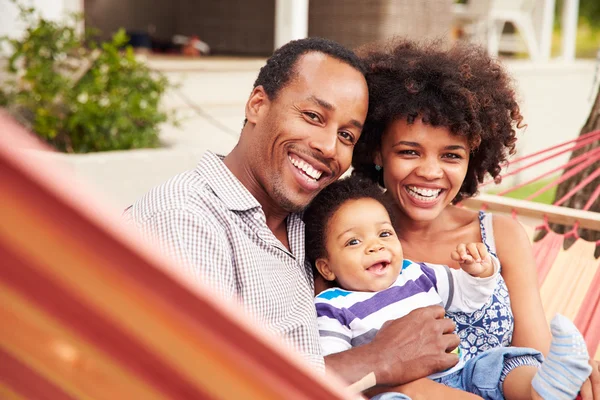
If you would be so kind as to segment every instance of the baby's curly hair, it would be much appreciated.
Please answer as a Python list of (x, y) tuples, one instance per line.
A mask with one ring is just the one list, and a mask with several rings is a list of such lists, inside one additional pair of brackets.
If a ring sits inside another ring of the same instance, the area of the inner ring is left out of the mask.
[(429, 125), (448, 127), (453, 134), (466, 137), (471, 151), (468, 169), (464, 182), (453, 203), (476, 194), (478, 185), (488, 173), (498, 181), (501, 165), (509, 155), (515, 154), (516, 130), (524, 127), (512, 80), (497, 61), (489, 57), (483, 48), (472, 45), (460, 45), (445, 50), (440, 42), (420, 43), (403, 40), (395, 40), (382, 49), (361, 49), (360, 54), (367, 67), (366, 77), (369, 89), (369, 110), (363, 132), (354, 150), (353, 163), (354, 173), (383, 184), (381, 171), (375, 171), (374, 155), (380, 146), (383, 133), (390, 123), (400, 118), (405, 118), (409, 124), (420, 118)]
[(394, 210), (393, 206), (386, 196), (382, 188), (372, 181), (357, 176), (353, 176), (348, 178), (338, 180), (321, 191), (312, 201), (304, 212), (306, 255), (307, 260), (313, 265), (318, 258), (326, 256), (325, 239), (329, 222), (337, 210), (347, 201), (368, 198), (373, 199), (379, 202), (386, 208), (393, 226), (396, 228), (394, 214)]

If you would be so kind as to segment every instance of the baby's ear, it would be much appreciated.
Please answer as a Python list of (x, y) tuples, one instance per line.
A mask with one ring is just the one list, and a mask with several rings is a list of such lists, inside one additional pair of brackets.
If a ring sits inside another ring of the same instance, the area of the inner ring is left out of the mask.
[(316, 268), (319, 272), (326, 280), (331, 281), (335, 280), (335, 275), (331, 269), (327, 260), (328, 259), (322, 258), (318, 258), (315, 263)]

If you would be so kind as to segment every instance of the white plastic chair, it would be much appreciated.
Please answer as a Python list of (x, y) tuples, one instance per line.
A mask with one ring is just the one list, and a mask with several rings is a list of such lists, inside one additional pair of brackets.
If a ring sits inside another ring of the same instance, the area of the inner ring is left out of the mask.
[[(491, 55), (496, 56), (500, 48), (500, 41), (504, 25), (508, 22), (512, 23), (524, 40), (530, 57), (533, 61), (539, 59), (540, 55), (540, 50), (533, 22), (533, 13), (535, 5), (535, 0), (492, 0), (488, 18), (487, 43), (488, 51)], [(479, 0), (470, 0), (474, 2)]]
[(465, 4), (454, 4), (454, 17), (457, 24), (465, 26), (465, 32), (471, 40), (487, 46), (488, 52), (493, 56), (497, 56), (500, 49), (503, 26), (508, 22), (512, 23), (524, 40), (531, 60), (537, 60), (540, 56), (540, 50), (534, 27), (533, 14), (536, 0), (470, 0)]

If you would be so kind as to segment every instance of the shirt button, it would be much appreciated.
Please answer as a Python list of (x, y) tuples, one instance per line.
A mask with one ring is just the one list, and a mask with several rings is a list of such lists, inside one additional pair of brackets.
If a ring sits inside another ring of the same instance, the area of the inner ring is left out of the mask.
[(262, 218), (261, 214), (257, 212), (257, 213), (254, 214), (254, 219), (258, 221), (260, 221)]

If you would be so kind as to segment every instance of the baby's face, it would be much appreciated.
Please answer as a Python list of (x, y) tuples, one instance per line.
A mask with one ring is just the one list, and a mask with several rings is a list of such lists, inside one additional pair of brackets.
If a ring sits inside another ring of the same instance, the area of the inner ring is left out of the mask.
[(390, 287), (397, 278), (401, 270), (403, 255), (401, 244), (392, 226), (388, 212), (382, 204), (370, 198), (347, 201), (338, 209), (329, 221), (327, 228), (325, 245), (328, 257), (317, 260), (317, 267), (324, 277), (329, 280), (337, 279), (341, 287), (347, 290), (362, 291), (379, 291)]

